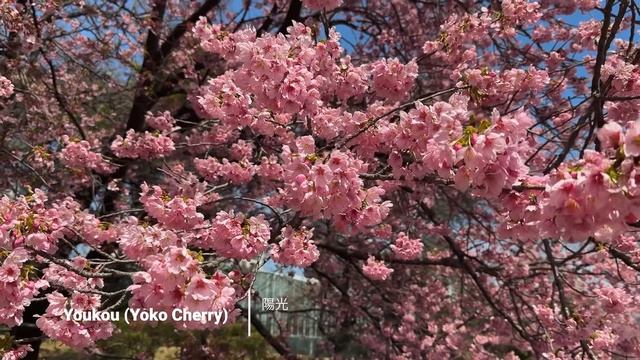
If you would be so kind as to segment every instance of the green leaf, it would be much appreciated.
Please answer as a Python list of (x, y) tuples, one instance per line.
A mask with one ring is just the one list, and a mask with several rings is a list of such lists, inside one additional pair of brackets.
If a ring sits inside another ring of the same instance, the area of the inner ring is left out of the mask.
[(618, 183), (620, 177), (620, 173), (618, 171), (615, 167), (612, 166), (607, 169), (606, 173), (614, 183)]
[[(466, 126), (463, 131), (463, 135), (461, 137), (456, 143), (461, 145), (465, 147), (470, 145), (471, 139), (474, 134), (479, 134), (485, 132), (491, 125), (491, 121), (487, 119), (483, 119), (477, 126), (469, 125)], [(476, 121), (475, 117), (473, 115), (470, 119), (472, 123)]]
[(11, 349), (13, 342), (13, 337), (9, 335), (0, 335), (0, 353), (2, 353)]
[(582, 164), (577, 164), (568, 167), (569, 172), (574, 173), (578, 172), (582, 170), (583, 166)]

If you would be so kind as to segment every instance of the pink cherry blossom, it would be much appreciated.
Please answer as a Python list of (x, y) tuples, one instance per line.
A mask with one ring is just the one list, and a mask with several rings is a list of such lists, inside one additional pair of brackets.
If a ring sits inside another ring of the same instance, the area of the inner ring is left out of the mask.
[(373, 88), (379, 96), (393, 100), (405, 100), (414, 85), (414, 81), (417, 76), (417, 65), (414, 61), (404, 65), (396, 59), (387, 61), (380, 61), (373, 64), (371, 69), (372, 79), (372, 84)]
[[(5, 358), (24, 357), (29, 350), (20, 327), (35, 330), (80, 352), (104, 352), (116, 325), (108, 322), (77, 322), (64, 319), (64, 310), (118, 307), (226, 311), (230, 323), (240, 319), (251, 288), (264, 274), (256, 272), (265, 261), (275, 261), (277, 269), (304, 268), (304, 298), (339, 326), (323, 326), (322, 336), (343, 342), (322, 347), (328, 358), (341, 357), (340, 349), (362, 349), (362, 356), (390, 359), (505, 358), (640, 358), (639, 292), (640, 162), (640, 90), (639, 39), (633, 36), (637, 7), (628, 1), (565, 0), (445, 1), (376, 0), (358, 1), (122, 1), (117, 8), (105, 2), (59, 2), (0, 0), (2, 36), (0, 91), (0, 322), (16, 335), (3, 348)], [(202, 343), (196, 346), (178, 344), (184, 358), (226, 358), (225, 350)], [(268, 341), (283, 358), (293, 356), (286, 343), (288, 323)], [(201, 321), (169, 321), (177, 331), (212, 330), (216, 325)], [(39, 339), (28, 341), (35, 354), (40, 344)]]
[(329, 11), (334, 9), (341, 5), (342, 5), (343, 1), (341, 0), (303, 0), (304, 5), (309, 8), (313, 10), (324, 10)]
[(247, 217), (243, 214), (231, 211), (229, 212), (220, 211), (212, 221), (211, 228), (202, 232), (199, 242), (201, 246), (213, 249), (223, 256), (234, 258), (243, 259), (253, 258), (265, 250), (270, 237), (270, 226), (262, 214), (255, 217)]
[(94, 345), (96, 341), (108, 338), (111, 336), (114, 328), (113, 324), (101, 321), (82, 323), (74, 321), (68, 321), (61, 317), (57, 316), (44, 315), (36, 320), (38, 327), (48, 336), (62, 342), (67, 345), (76, 348), (82, 348)]
[(279, 244), (272, 251), (273, 259), (277, 262), (286, 265), (292, 265), (302, 267), (307, 267), (319, 259), (320, 254), (319, 251), (314, 243), (311, 239), (313, 235), (313, 230), (309, 230), (305, 228), (295, 230), (288, 225), (282, 231), (281, 235), (282, 239)]
[(0, 97), (9, 97), (14, 91), (14, 86), (10, 80), (5, 77), (0, 75)]
[(363, 273), (369, 278), (373, 280), (382, 281), (386, 280), (394, 271), (393, 269), (386, 266), (383, 261), (376, 260), (374, 256), (369, 256), (366, 262), (362, 267)]
[(640, 122), (635, 120), (629, 127), (625, 135), (624, 140), (624, 146), (625, 154), (631, 156), (636, 156), (640, 155)]
[(617, 123), (613, 122), (609, 122), (600, 129), (597, 136), (601, 143), (603, 147), (608, 148), (617, 148), (621, 144), (622, 136), (622, 127)]
[(18, 360), (24, 358), (29, 352), (33, 351), (33, 348), (29, 345), (19, 345), (19, 346), (3, 354), (2, 360)]
[(170, 137), (160, 134), (146, 132), (142, 134), (129, 130), (124, 139), (118, 135), (111, 145), (112, 150), (116, 156), (124, 158), (134, 158), (148, 159), (166, 156), (175, 150), (175, 145), (173, 141)]
[(391, 247), (394, 252), (394, 254), (398, 259), (405, 260), (412, 260), (420, 257), (422, 253), (424, 245), (420, 240), (416, 239), (411, 239), (405, 234), (401, 232), (393, 245)]
[(151, 189), (146, 183), (141, 186), (142, 191), (140, 200), (144, 205), (147, 212), (161, 223), (171, 229), (181, 229), (185, 230), (190, 229), (203, 222), (204, 217), (201, 213), (197, 212), (197, 207), (200, 203), (201, 197), (197, 194), (195, 198), (172, 197), (164, 193), (159, 186), (153, 186)]
[(175, 125), (176, 121), (172, 116), (170, 112), (166, 111), (165, 112), (154, 115), (149, 111), (145, 117), (145, 122), (150, 126), (155, 129), (159, 131), (166, 132), (173, 130)]
[(102, 174), (109, 174), (115, 170), (115, 166), (107, 161), (98, 153), (91, 150), (91, 145), (86, 141), (75, 142), (70, 140), (68, 136), (64, 136), (63, 140), (66, 144), (65, 148), (61, 151), (60, 156), (63, 163), (68, 166), (74, 168), (88, 168)]

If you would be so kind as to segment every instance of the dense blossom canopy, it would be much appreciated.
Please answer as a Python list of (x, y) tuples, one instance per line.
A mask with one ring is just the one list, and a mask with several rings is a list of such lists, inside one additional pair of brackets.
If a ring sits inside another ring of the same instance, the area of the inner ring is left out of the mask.
[[(0, 284), (0, 323), (11, 328), (12, 341), (3, 345), (4, 359), (36, 358), (41, 337), (50, 337), (74, 348), (97, 352), (96, 341), (109, 338), (116, 329), (113, 323), (67, 321), (64, 309), (183, 308), (195, 311), (227, 310), (234, 321), (247, 314), (240, 304), (264, 261), (301, 268), (319, 285), (309, 296), (335, 318), (336, 328), (326, 330), (325, 350), (340, 357), (345, 341), (369, 349), (369, 359), (461, 358), (543, 359), (640, 357), (640, 248), (637, 230), (640, 226), (640, 47), (635, 47), (640, 4), (627, 0), (382, 1), (252, 0), (56, 1), (0, 0)], [(282, 356), (293, 357), (284, 340), (262, 333)], [(213, 328), (206, 322), (187, 321), (174, 324), (180, 330)], [(216, 352), (203, 345), (199, 357)]]

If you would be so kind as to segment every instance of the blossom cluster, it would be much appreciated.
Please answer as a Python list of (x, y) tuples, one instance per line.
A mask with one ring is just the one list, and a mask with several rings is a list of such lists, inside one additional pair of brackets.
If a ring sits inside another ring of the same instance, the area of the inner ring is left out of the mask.
[(25, 309), (31, 303), (32, 299), (48, 286), (47, 280), (37, 280), (31, 279), (29, 271), (33, 272), (36, 268), (32, 268), (26, 263), (29, 258), (27, 252), (24, 248), (17, 248), (10, 252), (1, 254), (3, 259), (2, 265), (0, 265), (0, 298), (0, 323), (9, 326), (16, 326), (22, 323), (22, 316)]
[(363, 273), (369, 278), (373, 280), (383, 281), (387, 280), (394, 271), (392, 268), (387, 267), (383, 261), (377, 260), (373, 256), (369, 256), (364, 264), (363, 263), (362, 269)]
[(272, 250), (272, 258), (277, 262), (281, 264), (302, 267), (307, 267), (319, 259), (320, 253), (312, 239), (313, 233), (313, 229), (309, 230), (305, 228), (295, 230), (289, 225), (282, 229), (281, 240)]
[[(391, 202), (381, 200), (385, 190), (379, 187), (366, 188), (359, 174), (366, 171), (367, 165), (349, 153), (336, 150), (328, 154), (317, 154), (313, 138), (309, 137), (300, 137), (296, 142), (297, 151), (293, 151), (287, 145), (283, 146), (282, 158), (284, 174), (283, 179), (286, 186), (281, 192), (280, 197), (286, 204), (307, 216), (332, 219), (336, 228), (346, 232), (351, 231), (357, 232), (367, 227), (380, 223), (387, 215), (391, 206)], [(326, 161), (322, 160), (325, 155)]]
[(289, 30), (289, 36), (276, 36), (267, 35), (257, 38), (244, 34), (237, 36), (224, 36), (224, 31), (217, 25), (208, 25), (202, 19), (193, 31), (198, 35), (207, 34), (206, 38), (223, 38), (224, 46), (219, 40), (213, 41), (216, 45), (212, 47), (205, 42), (202, 49), (221, 55), (229, 62), (240, 63), (239, 67), (211, 80), (199, 90), (198, 104), (206, 116), (236, 126), (254, 125), (261, 127), (263, 132), (271, 127), (263, 123), (264, 108), (272, 114), (288, 114), (316, 115), (325, 101), (330, 101), (335, 95), (344, 101), (364, 93), (369, 86), (382, 97), (392, 100), (404, 99), (413, 87), (417, 72), (417, 63), (402, 64), (397, 60), (383, 61), (370, 65), (355, 66), (347, 56), (342, 58), (338, 32), (332, 29), (326, 41), (315, 43), (311, 29), (296, 22)]
[(212, 221), (209, 228), (201, 232), (197, 243), (200, 247), (213, 249), (222, 256), (231, 258), (244, 259), (250, 259), (255, 257), (267, 249), (269, 240), (271, 235), (270, 226), (268, 222), (262, 214), (257, 216), (248, 217), (241, 213), (235, 213), (233, 210), (229, 212), (220, 211)]
[[(44, 314), (36, 320), (36, 325), (49, 337), (60, 341), (69, 346), (76, 348), (85, 348), (94, 345), (96, 341), (111, 337), (115, 328), (113, 324), (107, 321), (98, 321), (84, 322), (67, 319), (64, 313), (64, 309), (71, 308), (81, 311), (99, 310), (102, 305), (100, 296), (91, 292), (103, 286), (102, 278), (87, 278), (73, 271), (58, 265), (52, 264), (45, 271), (44, 278), (52, 285), (76, 290), (69, 297), (55, 291), (46, 295), (49, 304)], [(78, 271), (83, 270), (87, 264), (86, 259), (78, 257), (73, 260), (72, 269)]]
[(414, 62), (404, 65), (396, 59), (388, 60), (384, 59), (372, 64), (370, 69), (373, 80), (371, 85), (378, 95), (389, 100), (406, 100), (410, 90), (414, 87), (414, 83), (417, 76), (418, 68), (417, 64)]
[(211, 157), (206, 159), (195, 159), (194, 164), (199, 174), (209, 181), (215, 183), (220, 181), (218, 180), (228, 181), (234, 184), (245, 184), (252, 180), (255, 173), (255, 166), (245, 159), (239, 162), (230, 161), (224, 157), (221, 162), (217, 159)]
[(163, 132), (168, 132), (173, 130), (177, 120), (174, 119), (169, 111), (166, 111), (155, 115), (150, 112), (147, 113), (145, 117), (145, 123), (154, 129)]
[(422, 242), (418, 239), (412, 239), (408, 237), (404, 232), (399, 232), (397, 238), (391, 248), (393, 251), (396, 258), (403, 260), (413, 260), (418, 258), (421, 256), (424, 246)]
[(0, 76), (0, 97), (9, 97), (14, 91), (14, 86), (10, 80), (3, 76)]
[(0, 199), (0, 213), (3, 221), (0, 225), (0, 247), (7, 249), (13, 249), (26, 246), (49, 253), (54, 253), (57, 249), (57, 241), (69, 231), (67, 227), (73, 224), (74, 219), (73, 214), (79, 209), (79, 205), (69, 198), (56, 202), (53, 207), (47, 206), (47, 195), (42, 191), (37, 189), (34, 193), (28, 196), (22, 196), (14, 201), (5, 196)]
[(303, 0), (303, 4), (310, 9), (315, 10), (323, 10), (330, 11), (343, 4), (343, 0)]
[(180, 230), (189, 230), (203, 222), (204, 216), (197, 211), (197, 206), (201, 205), (202, 197), (200, 193), (194, 198), (187, 198), (179, 196), (173, 197), (165, 193), (159, 186), (155, 185), (150, 188), (145, 182), (141, 187), (142, 193), (141, 192), (140, 200), (148, 214), (153, 217), (164, 226), (169, 229)]
[(67, 166), (73, 168), (88, 168), (102, 174), (107, 174), (111, 173), (115, 170), (115, 166), (104, 159), (104, 157), (99, 153), (92, 150), (89, 142), (84, 140), (78, 141), (72, 141), (69, 137), (65, 135), (62, 140), (66, 145), (59, 155), (62, 162)]
[(174, 246), (183, 245), (174, 231), (163, 229), (160, 225), (144, 226), (135, 218), (130, 218), (125, 222), (121, 223), (117, 232), (120, 239), (118, 246), (128, 258), (138, 260), (143, 260), (150, 256), (158, 253), (169, 247)]
[[(526, 130), (532, 123), (531, 117), (523, 111), (507, 116), (501, 116), (495, 110), (490, 118), (478, 119), (467, 109), (469, 99), (455, 94), (448, 102), (440, 102), (427, 106), (417, 102), (415, 108), (402, 114), (396, 132), (394, 151), (389, 156), (389, 163), (396, 178), (417, 178), (436, 173), (441, 178), (453, 180), (457, 188), (464, 191), (470, 188), (475, 194), (490, 197), (496, 197), (528, 174), (528, 168), (525, 164), (527, 154), (531, 153), (531, 144)], [(410, 154), (414, 160), (408, 162), (403, 159), (403, 154)]]
[(125, 139), (118, 135), (111, 145), (111, 149), (116, 156), (123, 158), (137, 158), (146, 159), (159, 158), (164, 157), (171, 153), (175, 150), (175, 145), (171, 137), (158, 133), (151, 133), (147, 131), (143, 133), (138, 133), (131, 129), (126, 134)]
[[(524, 238), (535, 238), (557, 236), (571, 240), (575, 240), (592, 236), (598, 241), (619, 244), (629, 241), (623, 234), (630, 229), (630, 225), (640, 220), (640, 214), (635, 209), (638, 202), (638, 186), (637, 169), (634, 158), (640, 154), (638, 143), (640, 136), (640, 121), (630, 122), (624, 127), (612, 121), (599, 130), (597, 136), (605, 151), (614, 157), (609, 157), (602, 153), (586, 149), (583, 159), (572, 164), (565, 164), (552, 172), (547, 179), (527, 177), (529, 184), (547, 183), (545, 191), (530, 191), (531, 195), (511, 195), (506, 207), (509, 211), (509, 221), (502, 226), (506, 234), (516, 234)], [(535, 196), (535, 201), (531, 201), (531, 196)]]
[[(149, 256), (144, 262), (146, 270), (136, 273), (133, 277), (134, 284), (129, 287), (133, 295), (128, 304), (133, 308), (152, 308), (162, 311), (170, 311), (176, 307), (195, 312), (221, 311), (225, 309), (234, 316), (235, 292), (230, 279), (219, 271), (209, 277), (200, 267), (199, 262), (196, 255), (183, 247), (169, 246), (162, 253)], [(175, 325), (184, 329), (201, 329), (210, 328), (215, 325), (204, 320), (200, 322), (194, 321), (185, 321)]]

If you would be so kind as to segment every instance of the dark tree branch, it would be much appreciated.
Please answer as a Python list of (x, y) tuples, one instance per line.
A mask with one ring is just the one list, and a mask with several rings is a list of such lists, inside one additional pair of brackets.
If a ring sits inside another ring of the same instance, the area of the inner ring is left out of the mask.
[[(573, 314), (563, 288), (559, 271), (558, 270), (553, 255), (549, 240), (544, 238), (543, 242), (545, 253), (547, 257), (548, 262), (551, 267), (554, 283), (555, 286), (558, 292), (558, 297), (560, 302), (561, 312), (566, 321), (573, 315)], [(580, 339), (580, 344), (583, 351), (591, 360), (595, 360), (593, 353), (592, 353), (586, 340)]]
[(300, 0), (291, 0), (291, 2), (286, 16), (277, 32), (282, 34), (286, 33), (288, 27), (292, 26), (294, 21), (300, 21), (301, 19), (302, 4)]
[[(289, 360), (294, 360), (299, 358), (291, 352), (286, 343), (281, 342), (280, 340), (273, 336), (256, 315), (255, 313), (251, 313), (251, 323), (258, 332), (284, 359)], [(240, 309), (245, 317), (247, 317), (248, 313), (247, 309), (241, 307)]]
[[(136, 131), (142, 130), (144, 126), (144, 118), (146, 113), (152, 106), (154, 102), (154, 96), (152, 87), (153, 83), (153, 77), (162, 60), (157, 29), (149, 28), (144, 50), (144, 58), (137, 85), (131, 111), (127, 122), (126, 129), (132, 129)], [(161, 26), (162, 21), (166, 8), (166, 0), (157, 1), (151, 12), (152, 26)]]
[(221, 2), (221, 0), (208, 0), (197, 10), (190, 16), (174, 28), (160, 48), (160, 57), (165, 58), (176, 47), (181, 37), (184, 35), (190, 24), (194, 24), (200, 17), (204, 16)]

